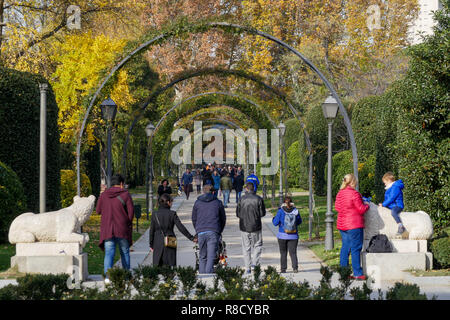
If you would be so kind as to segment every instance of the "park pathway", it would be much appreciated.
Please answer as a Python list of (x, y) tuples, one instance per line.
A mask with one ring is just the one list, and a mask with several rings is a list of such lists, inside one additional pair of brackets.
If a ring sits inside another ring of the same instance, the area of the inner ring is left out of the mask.
[[(236, 215), (236, 201), (235, 194), (233, 191), (230, 196), (231, 201), (226, 209), (227, 221), (222, 237), (226, 244), (228, 266), (233, 267), (243, 267), (244, 263), (241, 242), (241, 236), (239, 228), (239, 221)], [(300, 243), (298, 248), (299, 270), (300, 272), (296, 274), (292, 273), (292, 269), (290, 263), (290, 258), (288, 258), (288, 272), (284, 275), (299, 281), (309, 280), (310, 284), (318, 285), (321, 278), (320, 269), (321, 262), (310, 249)], [(279, 265), (280, 261), (278, 244), (276, 236), (278, 230), (272, 224), (272, 215), (267, 211), (266, 215), (263, 219), (263, 250), (261, 258), (261, 267), (263, 270), (269, 265), (275, 267), (280, 271)], [(185, 237), (175, 227), (175, 231), (178, 240), (177, 257), (177, 265), (182, 266), (195, 266), (195, 262), (194, 243), (190, 241)], [(188, 201), (184, 195), (176, 198), (175, 203), (177, 213), (181, 221), (192, 234), (196, 234), (191, 221), (192, 208), (198, 196), (197, 193), (192, 193)], [(152, 254), (150, 253), (141, 264), (152, 264)], [(208, 279), (214, 277), (211, 275), (206, 275), (201, 277)]]

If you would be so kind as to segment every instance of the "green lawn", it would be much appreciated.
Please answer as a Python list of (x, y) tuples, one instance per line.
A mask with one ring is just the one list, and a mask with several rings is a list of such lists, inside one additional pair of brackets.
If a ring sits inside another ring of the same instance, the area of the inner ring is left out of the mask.
[(9, 244), (1, 244), (0, 247), (0, 272), (6, 271), (10, 266), (11, 261), (10, 260), (13, 255), (15, 255), (15, 245)]

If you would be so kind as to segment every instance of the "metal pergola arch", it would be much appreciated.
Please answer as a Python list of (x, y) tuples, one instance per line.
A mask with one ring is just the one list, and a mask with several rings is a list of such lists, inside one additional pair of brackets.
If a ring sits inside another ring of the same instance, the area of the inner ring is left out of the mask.
[[(294, 48), (281, 40), (271, 35), (253, 28), (236, 24), (225, 22), (207, 22), (207, 29), (201, 25), (202, 21), (198, 21), (196, 25), (199, 32), (204, 32), (212, 28), (218, 28), (227, 31), (231, 29), (260, 36), (269, 40), (292, 52), (298, 57), (312, 70), (318, 75), (337, 102), (345, 123), (351, 144), (353, 159), (353, 172), (358, 179), (358, 162), (356, 144), (353, 133), (350, 120), (346, 111), (337, 93), (332, 85), (328, 80), (315, 65)], [(81, 192), (80, 188), (80, 156), (82, 139), (88, 116), (101, 90), (116, 71), (120, 69), (125, 63), (142, 50), (152, 45), (179, 35), (184, 32), (165, 32), (147, 41), (134, 50), (117, 64), (106, 77), (91, 99), (82, 123), (76, 149), (77, 155), (77, 193), (79, 196)], [(186, 32), (190, 30), (180, 30)]]

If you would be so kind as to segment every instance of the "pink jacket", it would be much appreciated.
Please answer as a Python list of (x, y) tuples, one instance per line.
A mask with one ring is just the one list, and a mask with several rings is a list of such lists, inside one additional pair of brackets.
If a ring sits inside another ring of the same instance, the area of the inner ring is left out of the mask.
[(369, 209), (369, 205), (363, 203), (362, 197), (359, 192), (352, 188), (353, 187), (348, 186), (337, 193), (335, 204), (335, 208), (338, 212), (337, 225), (337, 229), (342, 231), (360, 228), (364, 228), (364, 213)]

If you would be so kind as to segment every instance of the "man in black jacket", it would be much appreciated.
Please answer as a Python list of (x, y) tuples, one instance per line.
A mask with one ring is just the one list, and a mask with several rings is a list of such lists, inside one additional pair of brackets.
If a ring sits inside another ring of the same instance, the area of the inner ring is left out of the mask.
[(214, 262), (218, 248), (220, 238), (226, 223), (226, 216), (224, 207), (222, 203), (215, 195), (211, 193), (212, 185), (208, 184), (203, 187), (204, 194), (198, 197), (193, 207), (192, 214), (192, 220), (195, 230), (198, 235), (199, 255), (199, 273), (214, 273)]
[(254, 193), (254, 184), (250, 182), (246, 184), (245, 192), (246, 191), (245, 195), (239, 200), (236, 210), (236, 215), (239, 219), (239, 227), (241, 231), (241, 235), (244, 261), (247, 273), (251, 273), (251, 269), (260, 264), (259, 262), (262, 251), (263, 240), (262, 239), (262, 224), (261, 219), (266, 213), (264, 202), (262, 198)]

